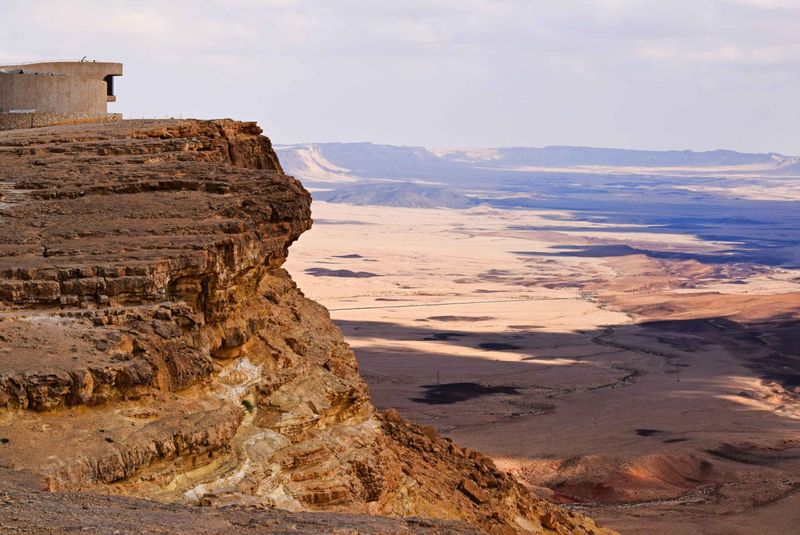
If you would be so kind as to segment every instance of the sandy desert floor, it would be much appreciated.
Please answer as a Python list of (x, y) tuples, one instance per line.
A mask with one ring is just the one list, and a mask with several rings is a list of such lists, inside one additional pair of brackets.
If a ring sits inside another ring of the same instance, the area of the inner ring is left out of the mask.
[(585, 221), (577, 231), (571, 214), (541, 211), (492, 209), (446, 210), (350, 206), (314, 202), (315, 227), (292, 247), (287, 267), (308, 296), (325, 304), (353, 347), (377, 407), (395, 407), (405, 416), (434, 426), (463, 445), (483, 450), (529, 485), (533, 493), (578, 508), (623, 533), (677, 533), (694, 534), (795, 533), (800, 521), (800, 350), (800, 271), (742, 264), (670, 260), (641, 251), (675, 251), (713, 254), (726, 246), (684, 234), (651, 233)]

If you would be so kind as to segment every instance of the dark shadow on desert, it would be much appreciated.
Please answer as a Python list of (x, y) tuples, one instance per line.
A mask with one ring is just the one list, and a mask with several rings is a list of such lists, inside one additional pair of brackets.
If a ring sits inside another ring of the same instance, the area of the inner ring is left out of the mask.
[[(653, 258), (681, 260), (692, 259), (713, 264), (732, 262), (750, 262), (756, 265), (795, 267), (800, 266), (800, 202), (736, 198), (708, 193), (691, 195), (681, 194), (667, 185), (662, 189), (650, 182), (647, 187), (655, 191), (641, 191), (636, 203), (619, 196), (613, 184), (601, 184), (604, 179), (598, 178), (601, 183), (594, 192), (584, 184), (542, 183), (536, 185), (536, 192), (553, 195), (548, 199), (530, 198), (483, 199), (486, 203), (500, 208), (551, 209), (573, 211), (572, 217), (554, 216), (550, 219), (575, 225), (559, 225), (511, 226), (512, 230), (549, 231), (566, 231), (630, 233), (641, 232), (692, 235), (702, 241), (728, 244), (713, 253), (645, 249), (614, 244), (583, 247), (564, 246), (565, 251), (549, 254), (553, 256), (575, 256), (602, 257), (645, 254)], [(634, 191), (643, 186), (634, 181), (625, 182), (626, 191)], [(531, 187), (526, 183), (508, 186), (509, 192)], [(588, 226), (586, 222), (610, 225), (606, 227)]]
[[(535, 488), (548, 488), (549, 498), (566, 503), (585, 504), (594, 515), (623, 504), (647, 504), (670, 514), (715, 515), (724, 510), (744, 514), (763, 505), (741, 497), (757, 491), (770, 498), (763, 503), (793, 499), (794, 491), (784, 481), (800, 479), (800, 440), (800, 421), (778, 407), (767, 409), (763, 391), (746, 386), (762, 381), (790, 407), (798, 402), (796, 387), (800, 378), (800, 321), (783, 315), (755, 322), (742, 322), (723, 317), (648, 322), (580, 332), (503, 331), (465, 332), (432, 328), (429, 324), (411, 327), (387, 322), (336, 321), (353, 346), (377, 407), (394, 407), (406, 415), (432, 425), (459, 442), (489, 452), (494, 458), (509, 459), (509, 468)], [(395, 345), (391, 342), (417, 341), (432, 344), (430, 352)], [(504, 359), (510, 350), (480, 349), (487, 344), (499, 349), (513, 346), (519, 361)], [(358, 339), (381, 341), (359, 345)], [(616, 509), (612, 516), (626, 513)]]
[[(724, 317), (644, 322), (639, 324), (588, 332), (560, 333), (521, 330), (494, 332), (472, 332), (435, 329), (427, 325), (412, 327), (385, 322), (336, 320), (337, 324), (348, 339), (369, 336), (370, 332), (380, 332), (381, 339), (403, 341), (415, 340), (444, 342), (448, 344), (490, 351), (503, 351), (534, 352), (534, 356), (521, 358), (539, 361), (561, 358), (561, 355), (548, 355), (548, 350), (590, 344), (602, 345), (635, 351), (639, 349), (653, 355), (661, 356), (668, 365), (684, 368), (692, 366), (684, 361), (688, 355), (714, 344), (724, 347), (761, 380), (779, 382), (785, 389), (792, 390), (800, 385), (800, 320), (783, 315), (756, 322), (738, 322)], [(633, 335), (641, 339), (637, 342), (647, 346), (640, 348), (618, 343), (614, 345), (613, 338)], [(577, 354), (574, 359), (591, 363), (591, 355)], [(458, 368), (450, 364), (442, 367), (446, 369)], [(527, 372), (529, 364), (519, 363)]]

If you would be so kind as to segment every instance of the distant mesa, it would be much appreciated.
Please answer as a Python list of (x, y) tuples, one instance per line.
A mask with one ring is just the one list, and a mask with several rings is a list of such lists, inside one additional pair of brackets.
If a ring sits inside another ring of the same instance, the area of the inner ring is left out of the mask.
[(122, 118), (121, 114), (108, 114), (107, 103), (116, 101), (114, 90), (114, 78), (123, 74), (123, 67), (121, 63), (86, 61), (53, 61), (0, 66), (0, 130), (95, 122), (115, 121)]
[(416, 208), (444, 208), (463, 209), (477, 205), (478, 201), (450, 188), (437, 187), (421, 185), (409, 182), (385, 184), (364, 184), (340, 188), (334, 191), (320, 192), (313, 194), (315, 199), (329, 202), (356, 205), (365, 205)]
[(363, 271), (355, 271), (344, 269), (340, 269), (336, 270), (324, 268), (309, 268), (304, 271), (312, 276), (323, 277), (331, 277), (354, 278), (365, 278), (378, 277), (379, 275), (371, 272)]
[(496, 318), (489, 316), (468, 316), (446, 315), (440, 316), (431, 316), (426, 319), (433, 321), (448, 322), (473, 322), (490, 321)]

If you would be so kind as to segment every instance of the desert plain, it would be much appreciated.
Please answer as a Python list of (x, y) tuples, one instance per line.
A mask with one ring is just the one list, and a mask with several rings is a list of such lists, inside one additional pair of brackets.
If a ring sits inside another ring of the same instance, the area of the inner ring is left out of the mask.
[(800, 519), (800, 407), (797, 403), (800, 353), (800, 271), (790, 262), (751, 262), (744, 253), (732, 253), (730, 235), (717, 240), (699, 233), (585, 217), (586, 212), (542, 208), (508, 209), (483, 205), (462, 209), (356, 206), (314, 201), (314, 227), (294, 245), (287, 266), (307, 296), (325, 305), (355, 351), (374, 403), (380, 408), (395, 408), (404, 416), (433, 426), (443, 435), (490, 455), (499, 466), (514, 473), (534, 494), (584, 512), (622, 533), (726, 534), (795, 533)]

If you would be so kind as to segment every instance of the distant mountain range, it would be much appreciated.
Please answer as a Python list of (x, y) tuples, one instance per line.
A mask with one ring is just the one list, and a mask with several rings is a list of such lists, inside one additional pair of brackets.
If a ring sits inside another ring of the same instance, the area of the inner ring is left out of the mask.
[[(704, 152), (680, 151), (649, 151), (576, 147), (505, 148), (462, 150), (435, 150), (364, 143), (324, 143), (277, 147), (285, 171), (301, 179), (311, 190), (315, 201), (356, 205), (414, 208), (470, 209), (479, 206), (481, 210), (531, 210), (540, 212), (544, 223), (528, 228), (532, 231), (550, 231), (549, 218), (561, 220), (558, 230), (592, 231), (602, 237), (603, 227), (587, 226), (586, 222), (611, 224), (620, 246), (615, 249), (604, 249), (602, 254), (636, 254), (626, 240), (627, 233), (685, 234), (726, 245), (716, 252), (663, 253), (672, 258), (691, 259), (710, 264), (735, 262), (800, 267), (800, 158), (774, 154), (752, 154), (723, 150)], [(562, 250), (553, 255), (595, 255), (599, 251), (589, 246), (578, 251)], [(563, 220), (575, 220), (573, 227), (564, 227)], [(660, 253), (653, 258), (666, 258)]]
[(794, 159), (776, 153), (743, 153), (727, 150), (718, 150), (702, 152), (687, 151), (656, 151), (560, 146), (550, 146), (542, 148), (515, 147), (480, 150), (446, 150), (434, 152), (439, 156), (450, 160), (474, 163), (487, 162), (494, 166), (514, 167), (519, 166), (544, 167), (587, 166), (642, 167), (694, 167), (717, 166), (735, 166), (759, 164), (780, 165)]
[(486, 179), (519, 178), (520, 174), (564, 172), (597, 172), (606, 169), (617, 172), (624, 171), (630, 174), (649, 173), (657, 169), (662, 172), (674, 169), (677, 173), (686, 170), (717, 170), (731, 173), (796, 174), (800, 165), (800, 158), (773, 153), (743, 153), (726, 150), (700, 152), (688, 151), (655, 151), (557, 146), (538, 148), (516, 147), (508, 148), (432, 150), (421, 147), (407, 147), (366, 143), (312, 143), (277, 147), (280, 158), (287, 172), (309, 182), (336, 183), (375, 179), (390, 180), (417, 180), (466, 185), (485, 184)]
[(367, 184), (343, 187), (330, 191), (315, 192), (314, 197), (316, 199), (330, 202), (357, 205), (371, 205), (416, 208), (453, 208), (462, 209), (477, 205), (478, 201), (451, 189), (400, 182), (401, 183)]

